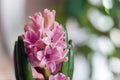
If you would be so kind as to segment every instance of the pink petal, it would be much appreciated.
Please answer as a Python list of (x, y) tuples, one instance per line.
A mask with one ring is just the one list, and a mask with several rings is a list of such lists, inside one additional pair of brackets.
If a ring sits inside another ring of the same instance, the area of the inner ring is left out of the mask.
[(53, 32), (49, 29), (45, 29), (44, 31), (49, 39), (51, 39), (53, 35)]
[(45, 44), (42, 40), (38, 40), (37, 42), (36, 40), (35, 46), (36, 46), (38, 50), (44, 50), (46, 45)]
[(40, 37), (40, 32), (35, 33), (32, 31), (27, 31), (24, 36), (25, 36), (24, 41), (27, 42), (32, 43), (32, 44), (36, 42)]
[(31, 52), (29, 55), (28, 53), (28, 56), (31, 66), (36, 67), (39, 63), (39, 62), (36, 58)]
[(32, 67), (32, 72), (34, 80), (35, 79), (41, 79), (39, 80), (43, 79), (42, 80), (44, 79), (44, 76), (40, 73), (39, 73), (33, 68)]
[(44, 37), (42, 40), (46, 45), (50, 45), (51, 41), (48, 37)]
[(46, 66), (47, 64), (47, 62), (45, 58), (43, 58), (41, 62), (39, 62), (41, 63), (37, 65), (42, 68)]
[(52, 10), (50, 13), (50, 10), (46, 9), (44, 11), (44, 27), (47, 28), (51, 27), (52, 23), (53, 24), (55, 17), (55, 10)]
[(49, 69), (51, 73), (52, 71), (52, 73), (56, 70), (56, 66), (55, 62), (49, 62), (47, 66)]
[(58, 41), (57, 41), (56, 45), (60, 47), (65, 48), (67, 47), (67, 45), (64, 39), (65, 38), (61, 39)]
[(54, 21), (51, 27), (50, 26), (50, 30), (53, 30), (54, 28), (59, 26), (59, 23), (55, 21)]
[(41, 61), (44, 56), (44, 52), (42, 51), (38, 51), (37, 54), (37, 56), (36, 56), (39, 61)]
[(62, 63), (58, 63), (60, 64), (56, 64), (56, 70), (51, 74), (57, 74), (61, 69)]
[(43, 27), (44, 20), (40, 12), (37, 12), (39, 13), (35, 13), (31, 18), (31, 16), (29, 17), (32, 21), (34, 25), (33, 28), (34, 31), (39, 31), (40, 28), (44, 28)]
[(29, 23), (25, 25), (24, 30), (25, 32), (29, 31), (33, 31), (34, 33), (34, 28), (33, 30), (34, 24), (31, 22), (29, 22)]
[(49, 78), (49, 80), (70, 80), (68, 76), (67, 78), (64, 74), (61, 73), (59, 73), (55, 75), (51, 75)]

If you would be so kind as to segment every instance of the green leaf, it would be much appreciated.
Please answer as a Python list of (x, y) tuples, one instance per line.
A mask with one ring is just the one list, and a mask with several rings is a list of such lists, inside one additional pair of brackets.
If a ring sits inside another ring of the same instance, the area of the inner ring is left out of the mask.
[(63, 62), (61, 72), (65, 75), (67, 76), (68, 74), (68, 60), (67, 62)]
[(73, 46), (71, 40), (68, 42), (70, 43), (69, 46), (69, 51), (67, 57), (68, 55), (68, 61), (67, 62), (63, 62), (62, 69), (62, 71), (61, 72), (67, 76), (71, 78), (69, 79), (72, 80), (74, 69), (74, 53)]
[(20, 80), (19, 71), (18, 57), (17, 59), (18, 55), (17, 51), (18, 53), (17, 48), (17, 42), (15, 42), (14, 51), (14, 61), (15, 73), (16, 80)]
[(20, 35), (18, 38), (17, 45), (15, 50), (16, 50), (14, 54), (15, 64), (15, 68), (16, 66), (15, 70), (17, 71), (15, 71), (16, 75), (16, 79), (19, 80), (33, 80), (33, 78), (30, 65), (28, 61), (25, 49), (23, 40), (22, 39)]
[(70, 80), (72, 80), (74, 69), (74, 52), (72, 42), (70, 39), (69, 44), (69, 49), (68, 62), (68, 75), (70, 78)]
[(65, 75), (71, 78), (69, 79), (72, 80), (74, 69), (74, 53), (72, 44), (71, 39), (68, 43), (68, 33), (66, 27), (64, 27), (64, 28), (66, 35), (66, 40), (65, 40), (67, 44), (67, 50), (69, 47), (69, 51), (67, 55), (68, 57), (68, 61), (67, 62), (63, 62), (61, 72)]
[(67, 49), (69, 44), (68, 36), (68, 32), (66, 27), (64, 27), (65, 35), (66, 36), (65, 40), (67, 44)]
[[(68, 60), (67, 62), (63, 62), (61, 70), (62, 73), (67, 76), (68, 74)], [(67, 49), (68, 47), (68, 33), (66, 27), (64, 27), (65, 34), (66, 36), (65, 40), (67, 44)], [(67, 55), (68, 57), (69, 52)]]

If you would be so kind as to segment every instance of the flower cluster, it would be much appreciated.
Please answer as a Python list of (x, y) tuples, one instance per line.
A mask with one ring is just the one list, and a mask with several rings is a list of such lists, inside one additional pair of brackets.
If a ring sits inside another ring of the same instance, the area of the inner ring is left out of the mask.
[[(67, 61), (67, 59), (66, 55), (68, 51), (68, 50), (64, 48), (66, 48), (65, 35), (64, 31), (62, 29), (62, 25), (59, 25), (59, 23), (55, 21), (55, 11), (53, 10), (51, 11), (47, 9), (45, 9), (43, 15), (39, 12), (34, 14), (34, 15), (29, 17), (31, 21), (30, 22), (26, 24), (24, 28), (25, 32), (22, 36), (25, 46), (28, 58), (30, 62), (32, 69), (33, 77), (39, 79), (43, 78), (44, 80), (44, 76), (36, 70), (36, 67), (41, 69), (45, 67), (47, 67), (51, 74), (49, 80), (70, 80), (62, 74), (61, 73), (57, 73), (59, 72), (61, 68), (62, 62)], [(51, 76), (54, 75), (56, 76)]]

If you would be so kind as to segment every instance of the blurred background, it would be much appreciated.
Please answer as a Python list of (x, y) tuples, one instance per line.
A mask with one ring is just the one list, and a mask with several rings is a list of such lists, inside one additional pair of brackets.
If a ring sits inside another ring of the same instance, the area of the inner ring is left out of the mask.
[(69, 35), (69, 39), (72, 39), (75, 47), (75, 66), (73, 80), (120, 80), (120, 0), (0, 0), (0, 80), (15, 80), (14, 72), (13, 53), (14, 42), (17, 40), (17, 36), (23, 34), (23, 30), (24, 26), (28, 21), (28, 16), (30, 16), (39, 11), (43, 12), (44, 8), (52, 9), (50, 10), (55, 9), (56, 11), (56, 20), (63, 25), (67, 27)]

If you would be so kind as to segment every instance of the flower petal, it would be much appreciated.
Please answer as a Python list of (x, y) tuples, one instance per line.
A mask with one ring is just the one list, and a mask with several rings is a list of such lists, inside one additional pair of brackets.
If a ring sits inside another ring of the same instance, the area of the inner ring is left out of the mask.
[(50, 13), (50, 10), (46, 9), (44, 11), (44, 27), (47, 28), (51, 27), (52, 23), (53, 24), (55, 17), (55, 10), (52, 10)]

